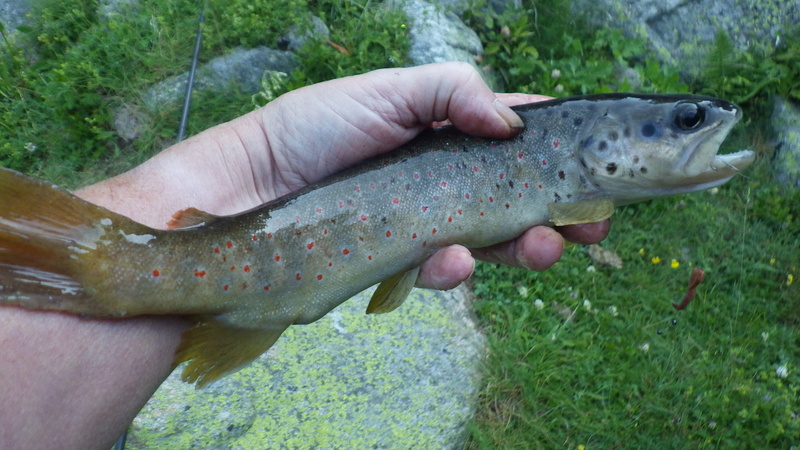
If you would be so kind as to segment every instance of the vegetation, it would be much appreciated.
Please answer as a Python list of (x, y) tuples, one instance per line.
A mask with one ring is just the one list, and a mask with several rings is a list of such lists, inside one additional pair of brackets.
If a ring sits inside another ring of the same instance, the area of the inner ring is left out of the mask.
[[(661, 66), (647, 51), (645, 43), (612, 29), (594, 30), (566, 13), (568, 1), (524, 2), (525, 10), (494, 13), (478, 2), (465, 17), (485, 43), (482, 65), (490, 67), (508, 90), (561, 96), (616, 91), (706, 93), (740, 102), (747, 108), (745, 124), (727, 144), (731, 149), (754, 148), (763, 156), (757, 166), (715, 192), (655, 201), (620, 209), (604, 248), (623, 258), (623, 270), (593, 264), (582, 246), (567, 250), (564, 259), (548, 272), (534, 273), (486, 264), (478, 265), (474, 282), (477, 313), (488, 334), (491, 346), (479, 411), (471, 427), (470, 448), (568, 447), (572, 448), (663, 447), (789, 447), (800, 439), (798, 392), (800, 351), (797, 329), (800, 318), (799, 277), (800, 193), (783, 189), (769, 179), (766, 111), (771, 94), (800, 100), (800, 34), (770, 52), (737, 52), (723, 32), (718, 34), (702, 80), (692, 87), (680, 80), (678, 68)], [(73, 186), (128, 168), (175, 141), (179, 104), (148, 112), (148, 126), (140, 138), (129, 144), (114, 135), (112, 111), (121, 106), (141, 106), (144, 88), (187, 70), (199, 14), (197, 2), (140, 0), (138, 6), (102, 18), (95, 0), (38, 0), (34, 22), (13, 43), (0, 27), (0, 164)], [(207, 60), (239, 46), (274, 45), (290, 25), (307, 26), (309, 10), (331, 27), (331, 42), (310, 42), (301, 50), (299, 70), (285, 77), (268, 76), (263, 95), (199, 92), (191, 117), (191, 133), (232, 118), (294, 87), (378, 68), (407, 64), (408, 37), (403, 16), (374, 3), (351, 0), (208, 0), (202, 59)], [(682, 312), (670, 306), (683, 296), (691, 269), (702, 267), (707, 275), (693, 302)]]

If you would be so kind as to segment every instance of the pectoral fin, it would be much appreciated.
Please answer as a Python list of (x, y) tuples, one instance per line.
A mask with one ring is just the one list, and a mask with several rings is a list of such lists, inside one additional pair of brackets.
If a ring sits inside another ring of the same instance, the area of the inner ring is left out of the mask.
[(396, 274), (380, 283), (380, 284), (372, 296), (366, 311), (367, 314), (379, 314), (391, 312), (399, 307), (404, 301), (414, 286), (418, 276), (420, 268), (416, 267), (408, 271)]
[(610, 217), (614, 211), (614, 205), (609, 199), (594, 199), (580, 202), (562, 203), (549, 203), (547, 206), (551, 216), (551, 221), (558, 226), (588, 223), (601, 221)]
[(284, 330), (269, 330), (238, 328), (214, 317), (201, 320), (195, 327), (184, 332), (182, 341), (177, 350), (174, 362), (176, 366), (183, 362), (189, 361), (182, 374), (182, 380), (191, 383), (196, 382), (196, 387), (201, 388), (227, 374), (234, 372), (258, 357), (272, 346), (280, 336)]
[(172, 219), (167, 224), (168, 228), (172, 230), (187, 229), (205, 226), (219, 219), (221, 217), (210, 214), (195, 208), (188, 208), (176, 212), (172, 215)]

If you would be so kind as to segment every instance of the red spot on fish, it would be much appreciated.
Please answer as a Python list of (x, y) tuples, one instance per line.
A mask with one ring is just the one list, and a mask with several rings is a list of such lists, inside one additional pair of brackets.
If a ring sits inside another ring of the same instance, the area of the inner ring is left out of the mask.
[(230, 269), (232, 271), (236, 270), (235, 269), (235, 266), (231, 266)]
[(478, 166), (474, 166), (473, 169), (474, 172), (478, 172), (479, 171), (479, 167)]
[(194, 276), (201, 278), (202, 278), (206, 275), (206, 271), (198, 271), (196, 268), (194, 271)]
[(499, 175), (499, 179), (502, 179), (500, 180), (504, 179), (505, 175), (504, 173), (500, 173)]
[(544, 187), (542, 185), (538, 185), (538, 189), (542, 189)]
[(422, 210), (423, 212), (427, 212), (429, 208), (428, 206), (422, 206)]
[(154, 270), (153, 269), (152, 274), (154, 277), (158, 277), (160, 276), (160, 272), (158, 270)]
[(399, 204), (399, 198), (393, 198), (392, 203), (395, 204)]
[(447, 182), (446, 181), (442, 181), (441, 183), (441, 187), (444, 188), (446, 188), (447, 184)]
[(437, 229), (435, 228), (432, 229), (432, 234), (436, 234), (437, 233)]
[(387, 230), (385, 234), (387, 238), (391, 237), (392, 234), (391, 231)]
[(321, 280), (323, 279), (323, 275), (319, 274), (316, 276), (317, 280)]
[(257, 241), (258, 239), (256, 235), (252, 235), (252, 239), (253, 241)]
[(217, 255), (218, 254), (220, 253), (220, 249), (219, 248), (215, 248), (214, 251)]
[(447, 221), (449, 222), (447, 223), (452, 223), (453, 219), (452, 216), (450, 216)]
[(465, 196), (466, 199), (469, 199), (470, 198), (470, 194), (468, 193), (466, 193)]
[(298, 223), (299, 223), (301, 219), (300, 220), (300, 216), (296, 216), (295, 218), (295, 222)]
[(398, 175), (398, 177), (403, 177), (403, 172), (399, 172)]
[(228, 248), (232, 248), (233, 245), (232, 242), (228, 241), (226, 244), (227, 249)]
[(543, 160), (542, 163), (543, 166), (547, 165), (547, 164), (546, 160)]
[(267, 238), (272, 238), (272, 233), (267, 233)]
[(429, 177), (433, 177), (433, 173), (430, 171), (429, 170), (428, 175)]
[(350, 253), (349, 249), (346, 249), (346, 248), (342, 250), (342, 252), (344, 255), (348, 255)]
[(506, 203), (505, 206), (506, 209), (509, 209), (510, 208), (510, 204)]
[(533, 130), (530, 134), (534, 136), (536, 135), (536, 132), (534, 131)]
[(517, 158), (521, 160), (522, 158), (523, 160), (524, 154), (521, 152), (519, 152), (517, 156)]
[(461, 215), (463, 212), (463, 210), (462, 209), (458, 209), (457, 212), (457, 214)]
[(558, 148), (559, 144), (559, 141), (557, 140), (555, 140), (553, 144), (554, 148)]
[(480, 216), (484, 216), (486, 214), (484, 212), (480, 212), (479, 214)]
[(332, 262), (329, 262), (328, 265), (328, 267), (332, 267), (333, 263), (332, 265)]
[(226, 291), (230, 288), (229, 287), (228, 285), (224, 285), (223, 288), (224, 291)]
[(297, 274), (296, 272), (295, 279), (298, 281), (300, 281), (302, 278), (300, 273), (298, 272)]
[(279, 262), (281, 259), (280, 255), (276, 254), (274, 258), (276, 262)]
[(414, 173), (414, 177), (415, 179), (419, 179), (420, 177), (421, 176), (417, 173)]
[(359, 241), (363, 242), (364, 240), (364, 238), (360, 236), (358, 237)]
[(449, 170), (453, 170), (453, 166), (452, 164), (448, 164), (448, 168)]
[(270, 286), (268, 285), (266, 285), (262, 288), (266, 291), (268, 291), (270, 288)]
[(324, 211), (320, 208), (316, 208), (315, 212), (316, 211), (317, 213), (321, 213)]
[(416, 239), (417, 238), (417, 234), (415, 233), (412, 234), (412, 239)]
[(371, 189), (375, 190), (376, 188), (374, 184), (372, 184), (370, 185), (370, 189)]
[(438, 201), (439, 199), (439, 197), (438, 196), (434, 196), (431, 198), (435, 201)]
[(314, 247), (314, 243), (312, 242), (311, 242), (307, 244), (307, 248), (310, 250)]
[(366, 221), (367, 220), (367, 216), (362, 214), (360, 217), (360, 218), (362, 221)]
[(250, 272), (250, 268), (249, 265), (245, 265), (243, 268), (243, 270), (244, 272), (248, 273)]
[(323, 234), (326, 235), (327, 235), (329, 231), (326, 229), (324, 231), (323, 229)]
[(368, 255), (367, 259), (370, 260), (372, 260), (373, 259), (372, 255)]
[(360, 187), (356, 186), (355, 188), (355, 192), (361, 192), (361, 191)]
[(344, 207), (344, 203), (340, 201), (339, 203), (338, 201), (338, 204), (339, 208), (343, 208)]
[(522, 197), (522, 193), (518, 193), (518, 198), (521, 198)]
[(495, 199), (491, 196), (488, 198), (489, 202), (493, 202), (494, 200)]

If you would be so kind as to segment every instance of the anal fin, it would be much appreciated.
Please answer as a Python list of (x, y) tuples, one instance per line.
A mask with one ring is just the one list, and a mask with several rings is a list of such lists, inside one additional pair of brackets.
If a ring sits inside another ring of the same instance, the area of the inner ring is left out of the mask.
[(549, 203), (547, 207), (551, 217), (551, 221), (558, 226), (598, 222), (608, 218), (614, 213), (614, 206), (611, 200), (602, 198), (585, 201), (560, 203)]
[(270, 348), (277, 340), (285, 329), (277, 330), (269, 330), (242, 328), (233, 326), (215, 318), (203, 318), (198, 324), (184, 333), (173, 362), (175, 366), (183, 362), (189, 362), (182, 372), (182, 380), (191, 383), (196, 383), (197, 388), (201, 388), (223, 376), (238, 370), (258, 357)]
[(367, 314), (379, 314), (391, 312), (399, 307), (404, 301), (414, 286), (418, 276), (420, 268), (418, 266), (410, 270), (396, 274), (380, 283), (380, 284), (372, 296), (366, 311)]

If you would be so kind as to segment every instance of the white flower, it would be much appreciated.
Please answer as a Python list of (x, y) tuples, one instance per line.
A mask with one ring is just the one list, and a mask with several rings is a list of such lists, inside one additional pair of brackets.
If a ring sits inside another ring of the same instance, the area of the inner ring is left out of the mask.
[(778, 377), (783, 379), (787, 377), (788, 375), (788, 370), (787, 366), (784, 364), (776, 368), (775, 372)]
[(554, 90), (556, 93), (560, 93), (564, 91), (564, 88), (562, 84), (557, 84), (559, 85), (555, 86)]
[(555, 79), (560, 78), (561, 74), (560, 70), (556, 69), (553, 69), (551, 73), (551, 78)]
[(649, 344), (650, 343), (643, 343), (638, 347), (641, 352), (646, 353), (648, 352), (650, 347)]
[(538, 310), (542, 310), (544, 306), (544, 305), (543, 301), (539, 298), (536, 298), (534, 302), (534, 307)]
[(31, 142), (29, 142), (24, 145), (25, 150), (26, 150), (31, 153), (35, 152), (37, 150), (37, 146), (33, 143)]
[(592, 273), (596, 272), (596, 269), (594, 265), (590, 265), (586, 268), (586, 272)]
[(761, 337), (763, 342), (767, 342), (767, 341), (769, 337), (769, 333), (767, 332), (761, 332)]
[(608, 307), (608, 312), (612, 315), (610, 316), (617, 317), (618, 315), (618, 311), (616, 306), (612, 305)]
[(583, 308), (587, 311), (591, 312), (592, 308), (591, 302), (587, 299), (584, 299), (583, 304)]
[(524, 286), (522, 286), (518, 288), (518, 292), (521, 297), (526, 297), (528, 294), (528, 288)]

